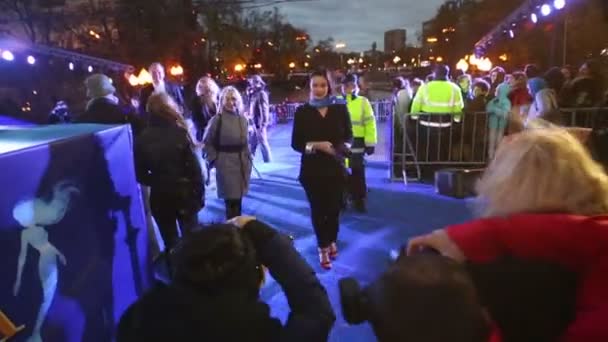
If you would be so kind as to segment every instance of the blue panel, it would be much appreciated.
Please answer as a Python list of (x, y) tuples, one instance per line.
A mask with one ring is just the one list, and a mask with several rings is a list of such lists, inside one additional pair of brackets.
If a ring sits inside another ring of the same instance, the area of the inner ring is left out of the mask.
[[(26, 326), (9, 341), (25, 341), (33, 335), (40, 334), (38, 341), (111, 341), (115, 326), (121, 314), (149, 284), (151, 277), (145, 219), (142, 201), (134, 173), (131, 132), (127, 126), (71, 125), (45, 127), (11, 132), (10, 139), (24, 142), (26, 148), (0, 155), (0, 190), (0, 265), (2, 272), (0, 279), (0, 310), (16, 325)], [(20, 283), (16, 278), (22, 261)], [(51, 141), (45, 144), (39, 143), (50, 137)], [(0, 313), (0, 330), (4, 319)]]

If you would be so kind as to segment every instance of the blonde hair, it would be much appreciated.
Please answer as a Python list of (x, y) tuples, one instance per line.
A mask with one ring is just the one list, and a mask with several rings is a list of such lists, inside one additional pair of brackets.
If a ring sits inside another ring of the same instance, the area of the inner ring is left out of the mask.
[(608, 177), (601, 166), (593, 160), (583, 145), (573, 136), (563, 129), (555, 128), (528, 130), (515, 136), (513, 140), (505, 144), (498, 149), (496, 156), (477, 185), (479, 214), (483, 217), (494, 217), (526, 212), (530, 213), (555, 212), (575, 214), (588, 216), (608, 213)]
[(197, 96), (201, 96), (204, 95), (202, 88), (202, 85), (206, 82), (208, 83), (210, 91), (212, 94), (211, 98), (212, 97), (216, 102), (217, 100), (220, 92), (220, 88), (213, 78), (212, 78), (208, 76), (202, 76), (198, 81), (195, 89)]
[(217, 111), (221, 114), (223, 110), (226, 97), (230, 95), (231, 93), (235, 97), (237, 101), (236, 106), (236, 110), (237, 114), (242, 114), (243, 110), (243, 100), (241, 95), (237, 89), (235, 87), (231, 86), (227, 86), (221, 90), (219, 98), (219, 108), (221, 108)]
[[(188, 126), (178, 106), (171, 96), (164, 92), (157, 92), (159, 93), (154, 93), (150, 96), (146, 105), (146, 111), (152, 115), (162, 118), (170, 122), (175, 123), (178, 127), (182, 128), (187, 132), (189, 132)], [(192, 140), (188, 134), (188, 138), (191, 144), (194, 145)]]

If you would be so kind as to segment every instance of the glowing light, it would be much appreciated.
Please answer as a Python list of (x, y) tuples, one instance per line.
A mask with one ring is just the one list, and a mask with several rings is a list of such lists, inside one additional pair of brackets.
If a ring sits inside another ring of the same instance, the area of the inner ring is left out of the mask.
[(234, 71), (237, 72), (241, 72), (244, 68), (244, 66), (240, 64), (236, 64), (234, 68)]
[(363, 58), (359, 58), (358, 62), (361, 63), (363, 63)]
[(425, 40), (429, 43), (434, 43), (438, 41), (439, 40), (435, 37), (430, 37)]
[(489, 58), (482, 58), (477, 65), (477, 68), (481, 71), (489, 71), (492, 69), (493, 65), (493, 64)]
[(536, 13), (532, 13), (531, 16), (531, 20), (534, 24), (538, 23), (538, 17)]
[(289, 62), (289, 68), (293, 69), (293, 67), (294, 69), (296, 65), (295, 62), (291, 62), (290, 64)]
[(32, 65), (36, 63), (36, 59), (32, 56), (28, 56), (27, 59), (28, 64)]
[(4, 51), (3, 51), (1, 56), (2, 58), (3, 59), (7, 61), (13, 61), (15, 57), (11, 51), (6, 50)]
[(139, 85), (139, 81), (138, 77), (132, 74), (128, 77), (128, 81), (131, 86), (135, 86), (134, 87)]
[(512, 37), (512, 40), (515, 36), (515, 34), (513, 30), (509, 30), (509, 35), (511, 39)]
[(180, 65), (175, 65), (170, 68), (170, 74), (173, 76), (180, 76), (184, 74), (184, 70), (182, 66)]
[(88, 70), (89, 73), (92, 73), (93, 71), (93, 67), (91, 66), (89, 66), (87, 70)]
[(307, 62), (305, 62), (304, 65), (304, 67), (308, 68), (309, 67), (309, 63)]
[(554, 8), (558, 10), (560, 10), (564, 8), (566, 4), (566, 1), (564, 0), (554, 0)]
[(543, 16), (547, 16), (551, 14), (551, 6), (547, 4), (545, 4), (541, 6), (541, 13)]
[(254, 68), (257, 69), (261, 69), (262, 68), (262, 64), (258, 63), (254, 65)]
[(75, 67), (74, 64), (75, 63), (70, 62), (68, 65), (69, 70), (73, 71)]
[(443, 62), (443, 58), (440, 56), (436, 58), (436, 62)]
[(503, 54), (499, 56), (499, 59), (504, 62), (506, 62), (508, 60), (508, 56), (507, 54)]
[(335, 47), (337, 48), (335, 49), (341, 49), (346, 47), (346, 44), (344, 43), (337, 43)]
[(462, 71), (465, 73), (468, 71), (469, 67), (469, 63), (464, 59), (460, 59), (456, 66), (457, 69)]
[(393, 58), (393, 62), (396, 64), (400, 62), (401, 60), (402, 59), (398, 56), (396, 56)]

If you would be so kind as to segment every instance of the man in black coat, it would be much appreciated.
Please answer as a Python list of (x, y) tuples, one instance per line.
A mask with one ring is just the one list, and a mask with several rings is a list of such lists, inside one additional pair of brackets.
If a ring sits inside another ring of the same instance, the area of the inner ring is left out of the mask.
[(184, 114), (186, 110), (182, 88), (178, 85), (165, 80), (165, 71), (163, 66), (159, 63), (152, 63), (149, 68), (148, 71), (151, 75), (153, 83), (142, 88), (140, 95), (139, 108), (139, 113), (147, 119), (146, 107), (149, 97), (155, 92), (165, 92), (170, 95), (183, 112)]
[[(117, 342), (160, 341), (256, 341), (325, 342), (336, 319), (325, 290), (308, 264), (297, 251), (288, 237), (251, 217), (237, 217), (228, 224), (218, 224), (204, 228), (185, 237), (172, 252), (173, 283), (169, 285), (159, 285), (146, 294), (125, 312), (119, 323), (117, 337)], [(283, 289), (291, 310), (285, 325), (270, 316), (270, 308), (259, 299), (259, 288), (264, 278), (264, 266)]]
[(115, 95), (115, 89), (109, 77), (103, 74), (95, 74), (85, 79), (85, 86), (87, 90), (87, 97), (90, 99), (83, 114), (76, 118), (76, 123), (116, 124), (130, 124), (134, 135), (136, 135), (143, 129), (143, 121), (135, 115), (126, 107), (120, 107), (119, 100)]

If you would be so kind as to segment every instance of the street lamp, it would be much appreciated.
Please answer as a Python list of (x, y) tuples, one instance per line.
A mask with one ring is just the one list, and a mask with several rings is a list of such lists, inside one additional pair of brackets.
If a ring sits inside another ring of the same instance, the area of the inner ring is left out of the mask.
[(290, 69), (294, 69), (296, 65), (295, 62), (291, 62), (290, 64), (289, 62), (289, 67)]

